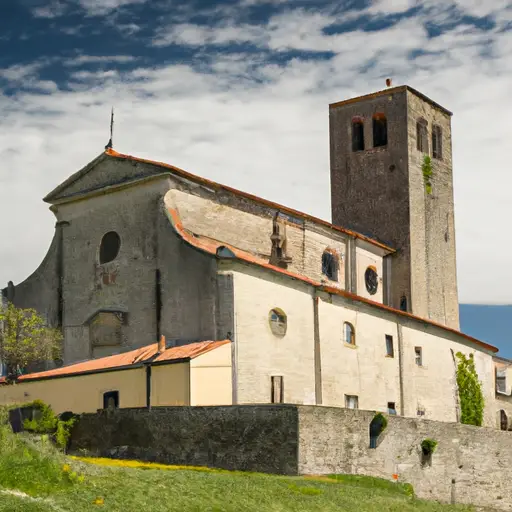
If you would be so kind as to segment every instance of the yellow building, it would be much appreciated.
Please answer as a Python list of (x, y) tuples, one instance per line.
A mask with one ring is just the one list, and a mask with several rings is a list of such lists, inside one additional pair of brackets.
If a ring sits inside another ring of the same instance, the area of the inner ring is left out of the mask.
[(5, 379), (0, 379), (0, 404), (21, 403), (39, 399), (50, 405), (56, 413), (71, 411), (75, 413), (94, 412), (99, 409), (111, 406), (124, 408), (137, 407), (184, 405), (228, 405), (232, 403), (231, 344), (229, 340), (200, 342), (169, 348), (165, 348), (165, 340), (162, 336), (160, 342), (125, 353), (87, 361), (43, 372), (22, 375), (15, 384), (8, 384)]

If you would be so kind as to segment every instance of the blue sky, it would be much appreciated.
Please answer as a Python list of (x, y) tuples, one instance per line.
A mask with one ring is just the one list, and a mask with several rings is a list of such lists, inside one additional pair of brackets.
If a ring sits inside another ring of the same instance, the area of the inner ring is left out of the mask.
[(512, 212), (509, 148), (512, 107), (509, 90), (512, 77), (512, 2), (499, 0), (435, 0), (321, 1), (244, 0), (223, 2), (158, 0), (1, 0), (0, 9), (0, 216), (4, 219), (0, 247), (0, 283), (22, 281), (39, 265), (50, 243), (55, 219), (40, 198), (100, 153), (108, 140), (110, 106), (115, 105), (115, 148), (122, 152), (172, 163), (187, 170), (330, 220), (328, 133), (328, 104), (383, 88), (386, 76), (392, 77), (395, 85), (411, 84), (453, 112), (455, 205), (459, 293), (461, 302), (485, 304), (512, 304), (512, 273), (508, 271), (512, 242), (509, 225)]

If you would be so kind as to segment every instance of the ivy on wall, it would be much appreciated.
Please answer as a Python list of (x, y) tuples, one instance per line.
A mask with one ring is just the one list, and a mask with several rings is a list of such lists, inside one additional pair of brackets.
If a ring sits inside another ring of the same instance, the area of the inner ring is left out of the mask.
[(431, 158), (427, 155), (425, 155), (423, 160), (422, 169), (425, 187), (427, 194), (432, 194), (432, 185), (431, 180), (433, 172), (432, 167)]
[(458, 351), (456, 355), (458, 361), (456, 377), (459, 392), (461, 413), (461, 423), (466, 424), (481, 426), (483, 421), (483, 413), (485, 404), (480, 382), (475, 367), (473, 353), (468, 356)]

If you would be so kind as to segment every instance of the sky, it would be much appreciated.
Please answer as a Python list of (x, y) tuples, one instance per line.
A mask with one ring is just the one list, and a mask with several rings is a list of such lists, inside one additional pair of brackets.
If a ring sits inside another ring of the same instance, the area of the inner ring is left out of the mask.
[(29, 276), (43, 260), (52, 238), (55, 218), (41, 198), (103, 151), (109, 137), (110, 109), (115, 108), (114, 149), (124, 153), (170, 163), (190, 172), (266, 198), (330, 221), (328, 104), (385, 88), (385, 79), (391, 76), (394, 85), (409, 84), (452, 111), (457, 263), (460, 302), (478, 304), (512, 304), (512, 272), (507, 271), (512, 250), (509, 221), (512, 216), (510, 157), (512, 58), (512, 2), (499, 0), (348, 0), (326, 1), (243, 0), (218, 2), (190, 0), (0, 0), (0, 220), (0, 289), (11, 279), (15, 284)]

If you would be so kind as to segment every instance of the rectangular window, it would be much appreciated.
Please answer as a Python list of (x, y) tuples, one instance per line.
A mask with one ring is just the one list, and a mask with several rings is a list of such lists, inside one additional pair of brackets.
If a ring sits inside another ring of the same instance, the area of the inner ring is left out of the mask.
[(388, 402), (387, 406), (388, 412), (388, 414), (392, 415), (396, 415), (396, 410), (395, 403), (393, 402)]
[(420, 347), (415, 347), (415, 359), (416, 365), (421, 366), (422, 366), (422, 348)]
[(364, 151), (364, 125), (362, 119), (357, 119), (352, 121), (352, 151), (356, 152), (357, 151)]
[(393, 337), (390, 335), (385, 335), (386, 345), (386, 355), (389, 357), (394, 357)]
[(438, 159), (442, 159), (442, 131), (441, 127), (437, 125), (433, 125), (432, 130), (432, 157)]
[(283, 403), (284, 401), (283, 376), (271, 376), (271, 403)]
[(119, 406), (119, 391), (110, 391), (103, 394), (103, 408), (106, 409), (117, 409)]
[(428, 153), (428, 137), (427, 122), (422, 119), (417, 122), (416, 128), (417, 126), (417, 150), (424, 153)]
[(387, 120), (385, 114), (375, 114), (373, 117), (373, 143), (374, 147), (386, 146), (388, 142), (387, 131)]
[(349, 395), (345, 395), (345, 407), (349, 409), (358, 409), (358, 396)]

